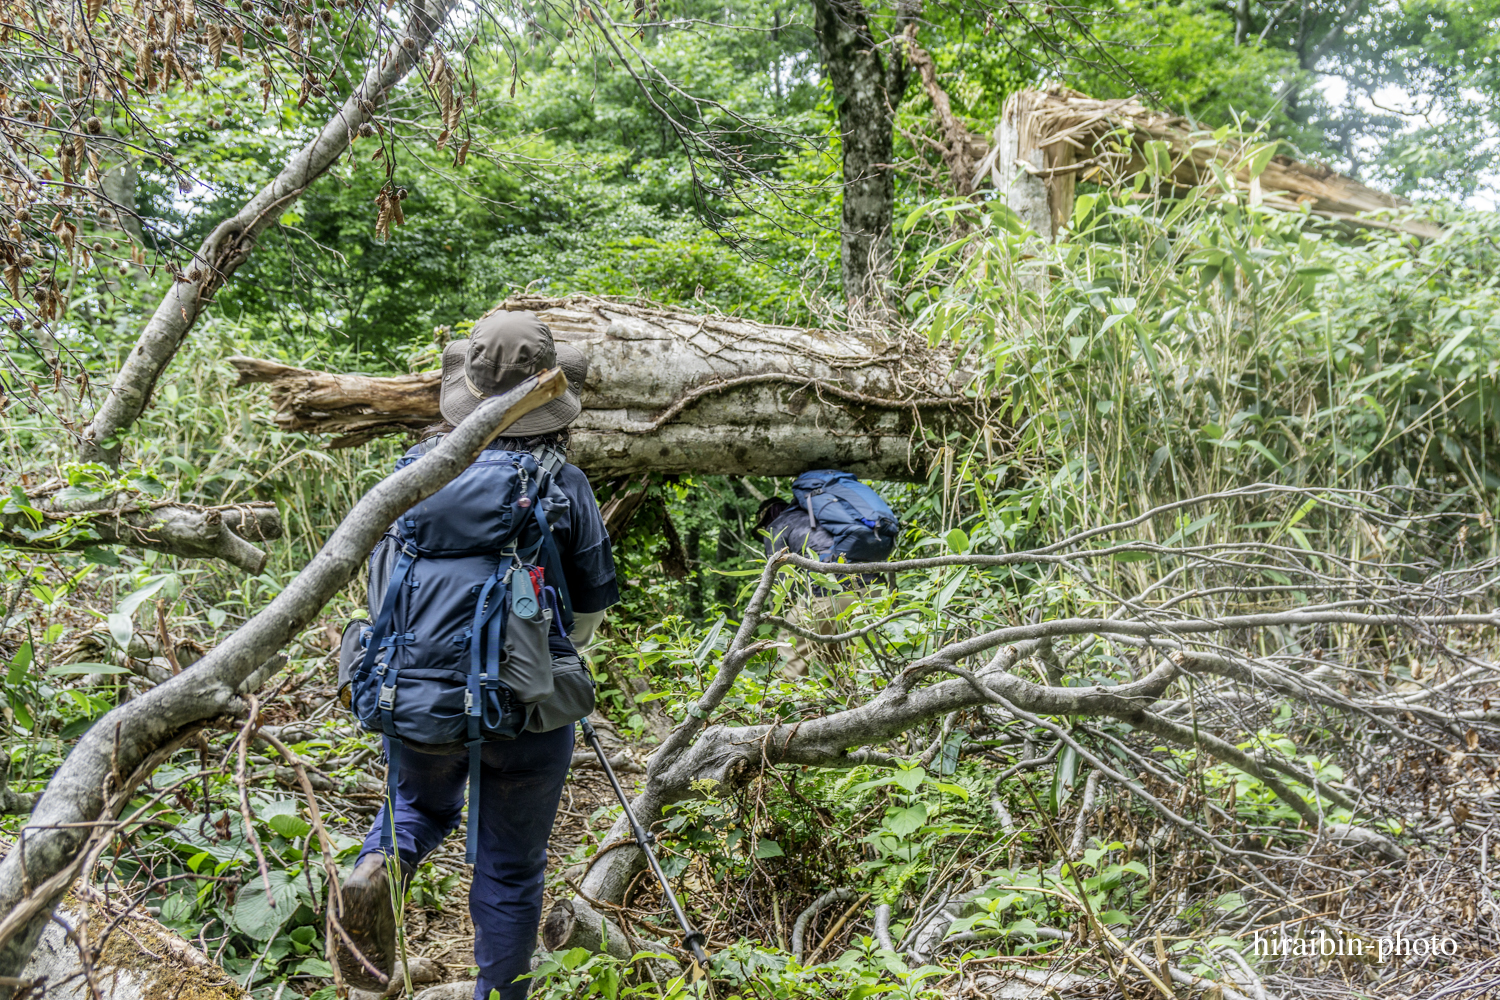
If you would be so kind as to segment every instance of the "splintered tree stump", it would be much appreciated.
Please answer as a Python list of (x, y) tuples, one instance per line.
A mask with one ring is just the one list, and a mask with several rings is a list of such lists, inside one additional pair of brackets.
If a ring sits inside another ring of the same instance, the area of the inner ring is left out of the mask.
[[(867, 478), (921, 480), (950, 433), (972, 434), (1000, 401), (971, 390), (972, 372), (954, 371), (952, 354), (909, 339), (768, 325), (714, 315), (699, 315), (589, 297), (559, 298), (519, 297), (506, 301), (504, 309), (535, 311), (560, 341), (572, 344), (590, 357), (590, 372), (581, 392), (583, 411), (572, 426), (569, 459), (596, 479), (644, 473), (794, 475), (815, 467), (840, 467)], [(382, 435), (419, 431), (438, 422), (439, 372), (385, 378), (313, 371), (252, 358), (232, 358), (242, 384), (269, 383), (278, 427), (333, 436), (332, 447), (355, 445)]]

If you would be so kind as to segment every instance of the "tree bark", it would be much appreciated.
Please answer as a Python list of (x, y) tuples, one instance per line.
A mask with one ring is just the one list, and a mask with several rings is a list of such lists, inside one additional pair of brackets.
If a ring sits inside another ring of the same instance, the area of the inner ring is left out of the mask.
[[(32, 983), (46, 983), (46, 1000), (150, 1000), (161, 997), (190, 997), (194, 1000), (242, 1000), (248, 995), (222, 968), (139, 909), (126, 914), (121, 906), (109, 904), (95, 891), (82, 886), (57, 909), (61, 921), (49, 924), (19, 978)], [(87, 973), (80, 959), (78, 945), (64, 929), (64, 925), (99, 950), (99, 958)], [(101, 942), (94, 937), (117, 920), (120, 924)]]
[[(507, 301), (506, 308), (535, 310), (559, 340), (579, 347), (590, 359), (590, 371), (582, 392), (583, 411), (571, 427), (570, 459), (597, 481), (645, 473), (791, 476), (816, 467), (837, 467), (872, 479), (922, 480), (942, 440), (951, 432), (969, 433), (987, 419), (992, 400), (963, 392), (972, 374), (954, 370), (951, 355), (906, 342), (867, 335), (764, 325), (724, 317), (696, 315), (587, 297), (559, 299), (520, 297)], [(270, 383), (276, 424), (284, 430), (333, 434), (333, 447), (356, 444), (379, 435), (415, 431), (437, 422), (438, 372), (386, 378), (316, 372), (251, 358), (232, 358), (243, 383)]]
[[(23, 968), (56, 903), (76, 877), (92, 833), (109, 834), (96, 820), (113, 820), (129, 800), (134, 785), (147, 777), (197, 726), (238, 709), (240, 685), (258, 675), (260, 666), (318, 616), (326, 602), (363, 568), (368, 552), (396, 516), (443, 486), (472, 462), (483, 447), (519, 416), (561, 393), (565, 381), (556, 370), (528, 380), (507, 394), (484, 401), (464, 423), (426, 456), (379, 483), (357, 504), (309, 565), (264, 609), (203, 658), (177, 676), (107, 713), (80, 739), (47, 786), (16, 846), (0, 862), (0, 977), (16, 977)], [(11, 997), (13, 988), (0, 984), (0, 1000)]]
[[(814, 0), (815, 27), (824, 69), (832, 85), (838, 107), (842, 157), (842, 219), (841, 272), (844, 295), (852, 317), (883, 321), (890, 311), (887, 286), (892, 264), (891, 235), (894, 202), (893, 127), (895, 110), (904, 96), (908, 75), (900, 41), (884, 57), (871, 29), (868, 12), (861, 0)], [(896, 25), (890, 39), (899, 39), (917, 6), (905, 0), (897, 5)]]
[(286, 163), (282, 170), (234, 216), (221, 222), (207, 237), (188, 266), (167, 291), (112, 384), (106, 400), (80, 438), (80, 459), (118, 466), (121, 435), (131, 427), (147, 404), (158, 380), (216, 292), (249, 256), (259, 238), (315, 180), (329, 169), (350, 144), (358, 128), (372, 118), (376, 108), (411, 69), (456, 5), (456, 0), (423, 0), (415, 5), (403, 37), (395, 40), (367, 73), (363, 81), (313, 139)]

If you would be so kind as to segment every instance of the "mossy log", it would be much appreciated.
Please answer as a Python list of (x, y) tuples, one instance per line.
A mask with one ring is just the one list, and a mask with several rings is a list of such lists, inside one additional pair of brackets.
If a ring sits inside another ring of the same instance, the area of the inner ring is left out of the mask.
[[(506, 301), (505, 309), (535, 311), (551, 328), (556, 339), (579, 347), (590, 358), (590, 371), (582, 392), (583, 411), (572, 426), (571, 460), (597, 479), (642, 473), (793, 475), (815, 467), (840, 467), (866, 477), (896, 480), (922, 479), (949, 433), (973, 434), (1000, 401), (971, 390), (972, 373), (954, 369), (954, 356), (913, 338), (760, 324), (724, 316), (695, 314), (590, 297), (560, 299), (525, 296)], [(333, 448), (357, 444), (382, 435), (419, 431), (438, 422), (438, 371), (390, 377), (320, 372), (254, 358), (236, 357), (241, 384), (269, 383), (276, 423), (281, 429), (331, 435)]]
[[(248, 995), (229, 974), (183, 939), (137, 908), (126, 912), (123, 906), (105, 901), (95, 890), (79, 887), (60, 903), (19, 978), (33, 985), (33, 996), (56, 1000), (149, 1000), (164, 998), (179, 1000), (247, 1000)], [(80, 943), (92, 953), (97, 947), (97, 957), (86, 967), (80, 960)]]

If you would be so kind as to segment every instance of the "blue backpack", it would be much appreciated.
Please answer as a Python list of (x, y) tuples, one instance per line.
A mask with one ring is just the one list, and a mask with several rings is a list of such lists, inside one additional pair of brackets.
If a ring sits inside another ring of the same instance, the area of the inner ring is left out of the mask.
[[(353, 620), (344, 630), (340, 681), (348, 680), (349, 706), (365, 729), (388, 737), (390, 794), (393, 802), (403, 740), (432, 746), (466, 746), (469, 753), (468, 861), (472, 864), (477, 843), (480, 749), (485, 740), (513, 739), (523, 730), (546, 732), (584, 718), (594, 707), (594, 681), (566, 636), (572, 625), (566, 583), (550, 526), (570, 504), (553, 480), (564, 459), (553, 448), (531, 454), (489, 448), (440, 491), (403, 513), (373, 552), (370, 562), (370, 620)], [(417, 460), (439, 440), (433, 437), (409, 451), (397, 464), (397, 470)], [(394, 838), (388, 811), (381, 847), (389, 849)]]
[(817, 470), (804, 473), (793, 482), (792, 489), (797, 506), (806, 512), (817, 537), (824, 533), (832, 538), (832, 545), (818, 554), (822, 561), (877, 562), (886, 560), (894, 549), (900, 528), (896, 515), (878, 494), (849, 473), (833, 470)]

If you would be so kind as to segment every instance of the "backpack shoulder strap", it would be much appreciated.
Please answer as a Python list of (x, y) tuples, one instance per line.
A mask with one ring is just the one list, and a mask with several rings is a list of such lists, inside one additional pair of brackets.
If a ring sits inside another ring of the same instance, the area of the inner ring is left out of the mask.
[(540, 470), (547, 474), (549, 479), (554, 480), (566, 463), (566, 454), (554, 445), (548, 444), (533, 450), (532, 454), (535, 459)]
[[(572, 606), (563, 569), (562, 559), (541, 504), (537, 502), (533, 506), (533, 513), (540, 532), (540, 544), (539, 559), (547, 570), (549, 579), (555, 586), (563, 618), (562, 625), (565, 636), (571, 630), (573, 622)], [(557, 484), (557, 478), (566, 463), (566, 454), (557, 446), (549, 444), (538, 447), (532, 453), (542, 474), (538, 483), (538, 498)]]

